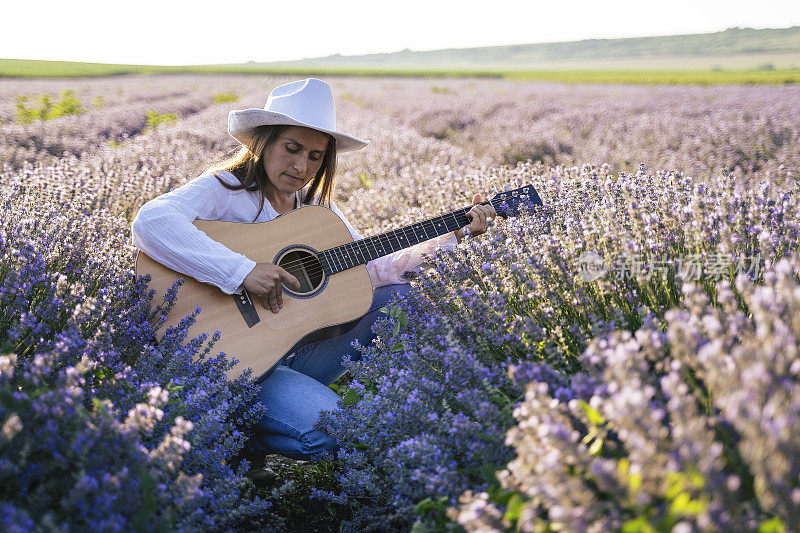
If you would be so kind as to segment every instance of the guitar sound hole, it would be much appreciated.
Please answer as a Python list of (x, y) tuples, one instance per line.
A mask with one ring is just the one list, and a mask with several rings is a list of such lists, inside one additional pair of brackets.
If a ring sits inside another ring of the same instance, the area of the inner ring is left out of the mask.
[(285, 283), (283, 285), (290, 292), (301, 295), (305, 295), (313, 292), (319, 288), (324, 282), (324, 273), (322, 265), (316, 255), (305, 250), (292, 250), (282, 255), (278, 261), (278, 265), (294, 276), (300, 284), (301, 288), (297, 290), (293, 287)]

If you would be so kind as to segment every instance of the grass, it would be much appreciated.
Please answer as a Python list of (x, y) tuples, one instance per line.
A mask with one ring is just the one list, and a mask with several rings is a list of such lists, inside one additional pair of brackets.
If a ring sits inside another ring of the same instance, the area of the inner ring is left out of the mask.
[(695, 85), (731, 85), (754, 84), (776, 85), (800, 83), (800, 68), (791, 70), (602, 70), (550, 71), (506, 71), (503, 77), (511, 79), (550, 81), (573, 83), (623, 83), (646, 84)]
[(800, 83), (800, 69), (782, 70), (546, 70), (483, 70), (427, 69), (335, 68), (294, 67), (269, 68), (244, 64), (233, 65), (154, 66), (6, 59), (0, 59), (0, 77), (81, 77), (127, 75), (173, 74), (177, 73), (196, 74), (237, 74), (335, 76), (358, 76), (461, 77), (482, 77), (575, 83), (689, 84), (708, 85), (749, 84), (761, 84), (776, 85)]

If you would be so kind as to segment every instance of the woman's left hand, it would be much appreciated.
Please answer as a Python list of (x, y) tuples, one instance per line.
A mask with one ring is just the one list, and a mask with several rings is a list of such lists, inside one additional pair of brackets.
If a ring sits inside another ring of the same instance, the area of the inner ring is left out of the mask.
[(456, 236), (459, 243), (461, 242), (465, 234), (464, 230), (468, 229), (471, 236), (476, 236), (486, 232), (488, 228), (488, 223), (496, 217), (496, 212), (494, 208), (490, 203), (486, 205), (477, 205), (486, 200), (481, 194), (476, 194), (473, 198), (473, 207), (465, 215), (472, 220), (470, 224), (455, 231)]

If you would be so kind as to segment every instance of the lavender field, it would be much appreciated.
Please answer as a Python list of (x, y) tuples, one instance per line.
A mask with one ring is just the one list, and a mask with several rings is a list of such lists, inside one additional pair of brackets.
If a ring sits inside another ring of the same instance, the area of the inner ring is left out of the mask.
[(130, 223), (142, 203), (197, 176), (237, 147), (226, 131), (229, 110), (263, 106), (268, 91), (288, 78), (183, 75), (59, 80), (0, 80), (0, 520), (7, 531), (304, 530), (400, 531), (798, 531), (800, 522), (800, 87), (574, 85), (485, 79), (332, 78), (340, 127), (372, 141), (368, 149), (339, 156), (336, 201), (355, 228), (371, 235), (465, 206), (473, 195), (533, 184), (548, 207), (495, 223), (488, 233), (429, 259), (432, 267), (375, 327), (379, 336), (336, 388), (344, 403), (321, 421), (342, 446), (335, 456), (308, 463), (276, 462), (277, 479), (255, 485), (231, 464), (259, 410), (251, 377), (226, 380), (231, 357), (215, 352), (211, 337), (186, 338), (187, 323), (156, 336), (160, 302), (149, 302), (144, 280), (134, 278)]

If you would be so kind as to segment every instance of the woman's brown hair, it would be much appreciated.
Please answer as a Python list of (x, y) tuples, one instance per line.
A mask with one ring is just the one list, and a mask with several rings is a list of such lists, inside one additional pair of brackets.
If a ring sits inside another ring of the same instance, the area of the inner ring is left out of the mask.
[[(213, 173), (223, 186), (230, 190), (244, 190), (261, 192), (259, 209), (253, 221), (257, 219), (263, 208), (266, 190), (269, 179), (265, 170), (262, 159), (266, 149), (276, 142), (280, 135), (290, 126), (286, 125), (271, 125), (255, 128), (249, 148), (243, 146), (233, 157), (222, 161), (211, 167), (206, 171)], [(334, 179), (336, 167), (336, 146), (334, 137), (329, 136), (329, 141), (319, 170), (309, 184), (302, 202), (306, 204), (313, 203), (316, 198), (320, 205), (330, 205), (334, 190)], [(216, 173), (220, 171), (229, 171), (241, 182), (237, 185), (229, 185)]]

